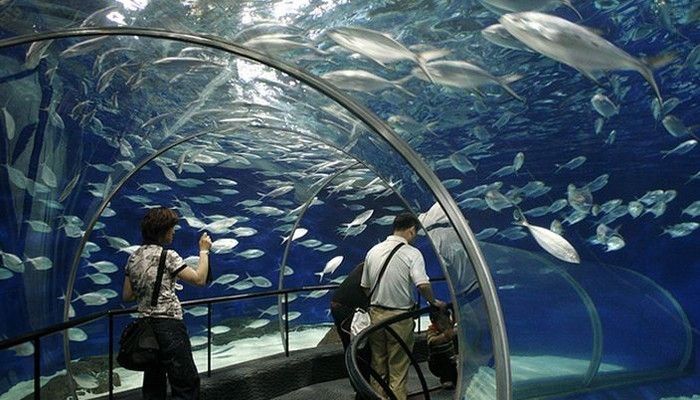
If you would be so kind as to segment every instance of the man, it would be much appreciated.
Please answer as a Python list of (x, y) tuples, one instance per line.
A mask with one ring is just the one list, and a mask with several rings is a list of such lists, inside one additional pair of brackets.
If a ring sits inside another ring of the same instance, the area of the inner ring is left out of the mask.
[[(369, 306), (369, 302), (366, 295), (360, 285), (361, 279), (363, 272), (364, 263), (359, 263), (340, 285), (335, 292), (331, 302), (331, 313), (339, 336), (346, 351), (350, 343), (350, 326), (355, 309), (359, 307), (366, 310)], [(365, 379), (369, 381), (370, 377), (370, 367), (371, 355), (369, 346), (365, 346), (358, 350), (358, 363), (360, 372)], [(354, 397), (360, 399), (359, 394)]]
[[(393, 233), (382, 242), (370, 249), (365, 258), (365, 265), (360, 286), (369, 294), (373, 290), (370, 300), (370, 316), (373, 324), (377, 324), (386, 319), (411, 310), (415, 305), (413, 286), (416, 286), (423, 296), (431, 305), (441, 308), (445, 308), (445, 303), (434, 298), (429, 279), (425, 271), (425, 263), (420, 251), (410, 244), (416, 239), (419, 222), (415, 216), (409, 213), (397, 215), (393, 223)], [(371, 367), (386, 380), (398, 400), (405, 400), (407, 396), (406, 385), (410, 359), (393, 336), (384, 329), (370, 335), (369, 339), (372, 355)], [(412, 317), (390, 325), (407, 345), (409, 349), (413, 348), (414, 339), (413, 335), (414, 323)], [(383, 265), (394, 249), (401, 245), (390, 260), (378, 284), (377, 281)], [(372, 385), (377, 393), (385, 393), (379, 383), (372, 378)]]

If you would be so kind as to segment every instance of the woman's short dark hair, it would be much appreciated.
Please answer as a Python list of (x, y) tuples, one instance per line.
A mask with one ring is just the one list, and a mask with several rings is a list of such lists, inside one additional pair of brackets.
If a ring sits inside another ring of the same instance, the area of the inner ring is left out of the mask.
[(160, 244), (168, 230), (175, 226), (178, 222), (179, 217), (176, 212), (171, 209), (163, 207), (150, 209), (143, 218), (141, 222), (141, 230), (144, 243), (149, 244)]
[(415, 215), (410, 213), (403, 213), (396, 216), (393, 225), (393, 231), (403, 231), (412, 227), (419, 227), (419, 221)]

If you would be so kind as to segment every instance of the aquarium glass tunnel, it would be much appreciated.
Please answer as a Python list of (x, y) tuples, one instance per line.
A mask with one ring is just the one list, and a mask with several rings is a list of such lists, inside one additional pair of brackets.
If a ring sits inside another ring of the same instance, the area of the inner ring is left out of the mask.
[[(166, 205), (181, 216), (172, 246), (189, 264), (197, 265), (197, 237), (207, 230), (215, 242), (210, 259), (215, 281), (201, 288), (186, 285), (177, 293), (182, 301), (340, 283), (373, 245), (390, 234), (394, 215), (407, 211), (419, 216), (422, 226), (417, 242), (438, 298), (454, 303), (459, 335), (459, 377), (456, 399), (699, 399), (700, 367), (697, 356), (700, 315), (700, 101), (700, 2), (688, 0), (517, 1), (513, 0), (299, 0), (275, 1), (139, 0), (58, 1), (0, 0), (0, 343), (84, 316), (132, 307), (120, 299), (126, 259), (141, 242), (139, 222), (149, 208)], [(199, 371), (222, 368), (268, 356), (316, 347), (333, 326), (329, 310), (331, 288), (185, 308), (185, 318)], [(108, 319), (100, 319), (0, 351), (0, 399), (21, 399), (34, 393), (35, 354), (39, 354), (40, 386), (60, 398), (91, 398), (106, 395), (108, 382)], [(116, 367), (114, 391), (138, 388), (142, 375)], [(118, 315), (113, 326), (116, 336), (133, 316)], [(207, 360), (208, 318), (212, 325), (211, 361)]]

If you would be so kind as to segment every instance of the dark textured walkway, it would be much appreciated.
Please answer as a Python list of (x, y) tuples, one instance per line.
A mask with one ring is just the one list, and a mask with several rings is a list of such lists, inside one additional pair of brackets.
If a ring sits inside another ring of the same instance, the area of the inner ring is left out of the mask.
[[(340, 379), (331, 381), (324, 382), (308, 386), (275, 398), (271, 400), (305, 400), (312, 399), (354, 400), (354, 391), (348, 379)], [(430, 396), (431, 400), (446, 400), (454, 398), (454, 390), (445, 390), (440, 387), (439, 380), (428, 371), (427, 363), (421, 363), (421, 368), (423, 372), (428, 386), (431, 390)], [(408, 383), (409, 393), (417, 393), (421, 391), (421, 385), (415, 370), (411, 369), (409, 373), (409, 381)], [(414, 400), (424, 399), (423, 394), (417, 394), (408, 398)]]

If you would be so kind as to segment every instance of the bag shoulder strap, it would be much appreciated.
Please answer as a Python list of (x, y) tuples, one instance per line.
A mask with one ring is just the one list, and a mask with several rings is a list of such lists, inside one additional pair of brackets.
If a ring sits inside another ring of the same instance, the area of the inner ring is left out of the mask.
[(157, 304), (162, 281), (163, 274), (165, 269), (165, 264), (167, 251), (165, 247), (163, 247), (160, 257), (158, 269), (155, 283), (154, 288), (152, 295), (151, 302), (151, 307), (156, 307)]
[(404, 243), (401, 243), (395, 247), (388, 256), (383, 265), (378, 276), (377, 281), (374, 286), (370, 292), (368, 296), (369, 300), (371, 301), (372, 294), (373, 294), (379, 285), (381, 279), (387, 267), (389, 262), (394, 255), (398, 250), (398, 249), (404, 245)]

